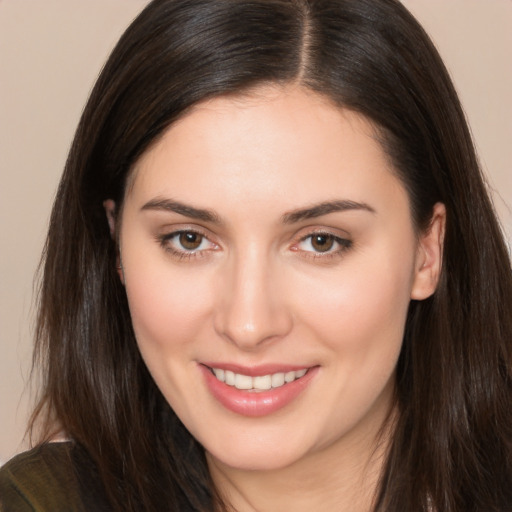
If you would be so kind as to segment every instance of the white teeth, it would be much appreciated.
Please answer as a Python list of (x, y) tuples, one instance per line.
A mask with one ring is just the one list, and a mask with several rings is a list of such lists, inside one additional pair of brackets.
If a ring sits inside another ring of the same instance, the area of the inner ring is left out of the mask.
[(253, 390), (260, 391), (269, 390), (273, 388), (278, 388), (284, 385), (302, 377), (307, 373), (308, 369), (302, 369), (297, 371), (283, 372), (253, 377), (241, 374), (238, 374), (231, 371), (217, 368), (212, 368), (213, 373), (218, 380), (236, 388), (242, 390)]
[(283, 373), (277, 373), (272, 375), (271, 382), (272, 387), (276, 388), (282, 386), (285, 382), (285, 374)]
[(235, 376), (234, 372), (226, 370), (225, 373), (225, 383), (231, 386), (234, 386), (235, 384)]
[(296, 375), (294, 371), (290, 371), (290, 372), (285, 373), (284, 378), (286, 383), (289, 383), (294, 381)]
[(249, 376), (244, 375), (240, 374), (235, 374), (235, 387), (238, 389), (244, 390), (248, 390), (253, 388), (252, 381), (253, 379)]
[(213, 369), (215, 375), (217, 379), (224, 383), (225, 380), (225, 371), (222, 369)]
[(259, 376), (252, 378), (253, 384), (254, 389), (264, 390), (268, 390), (271, 389), (272, 385), (272, 376), (270, 375), (266, 375), (264, 376)]

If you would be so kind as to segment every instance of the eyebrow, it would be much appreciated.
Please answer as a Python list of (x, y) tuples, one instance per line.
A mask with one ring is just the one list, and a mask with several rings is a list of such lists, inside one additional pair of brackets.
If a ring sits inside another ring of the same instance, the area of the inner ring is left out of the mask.
[(285, 213), (282, 218), (284, 224), (290, 224), (296, 223), (301, 221), (318, 217), (332, 213), (356, 210), (366, 211), (374, 214), (376, 213), (375, 209), (365, 203), (357, 202), (349, 200), (335, 200), (319, 203), (303, 209), (300, 209)]
[(214, 212), (210, 210), (193, 207), (174, 200), (157, 198), (145, 203), (140, 210), (152, 210), (173, 212), (191, 218), (220, 225), (221, 222), (220, 217)]
[[(349, 200), (335, 200), (316, 204), (306, 208), (295, 210), (285, 213), (282, 217), (283, 224), (293, 224), (301, 221), (318, 217), (332, 213), (356, 210), (366, 211), (372, 213), (376, 213), (374, 209), (365, 203), (357, 202)], [(149, 201), (142, 206), (141, 210), (152, 210), (173, 212), (187, 217), (215, 224), (222, 224), (221, 219), (213, 210), (197, 208), (174, 200), (161, 198), (156, 198)]]

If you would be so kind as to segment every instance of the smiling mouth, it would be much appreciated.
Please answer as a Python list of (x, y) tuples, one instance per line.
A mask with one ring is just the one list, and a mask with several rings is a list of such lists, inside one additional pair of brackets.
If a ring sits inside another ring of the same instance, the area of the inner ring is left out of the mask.
[(233, 371), (216, 368), (208, 368), (211, 372), (219, 381), (237, 389), (247, 391), (255, 391), (253, 392), (264, 391), (279, 388), (285, 385), (301, 378), (308, 372), (309, 368), (286, 372), (281, 372), (259, 376), (250, 376), (233, 372)]

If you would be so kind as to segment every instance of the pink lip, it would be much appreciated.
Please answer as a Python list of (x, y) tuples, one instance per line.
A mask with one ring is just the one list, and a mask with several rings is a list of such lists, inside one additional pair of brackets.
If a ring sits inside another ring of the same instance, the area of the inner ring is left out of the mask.
[(238, 414), (251, 417), (259, 417), (274, 413), (289, 404), (305, 390), (317, 373), (319, 367), (310, 368), (304, 376), (280, 387), (266, 391), (254, 392), (239, 390), (220, 381), (214, 376), (208, 367), (220, 368), (251, 376), (267, 375), (273, 373), (299, 370), (305, 367), (277, 366), (273, 365), (248, 368), (244, 368), (229, 364), (216, 363), (211, 365), (199, 364), (198, 366), (203, 375), (207, 386), (212, 395), (227, 409)]

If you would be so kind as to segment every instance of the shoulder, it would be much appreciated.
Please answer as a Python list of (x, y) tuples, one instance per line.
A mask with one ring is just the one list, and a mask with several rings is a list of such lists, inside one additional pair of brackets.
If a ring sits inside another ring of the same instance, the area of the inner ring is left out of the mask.
[[(87, 510), (84, 500), (84, 490), (81, 482), (85, 479), (91, 486), (91, 479), (86, 477), (91, 475), (93, 483), (98, 478), (93, 474), (89, 475), (83, 475), (84, 470), (92, 472), (92, 467), (83, 451), (77, 449), (75, 444), (70, 442), (45, 444), (17, 456), (6, 463), (0, 470), (0, 512), (60, 512), (81, 512)], [(98, 510), (103, 510), (103, 506), (99, 506)], [(102, 493), (93, 492), (97, 495)]]

